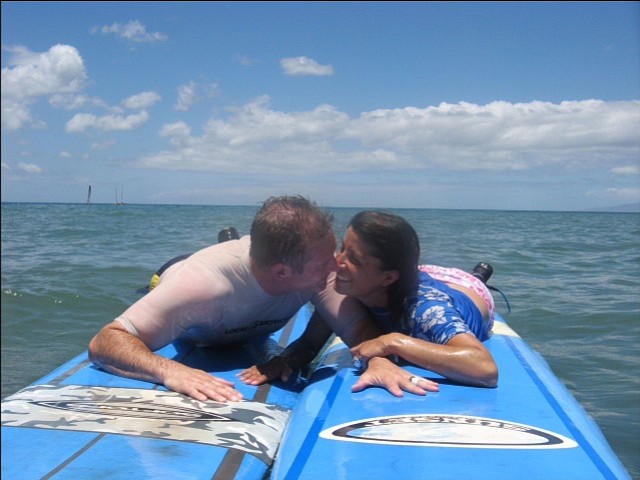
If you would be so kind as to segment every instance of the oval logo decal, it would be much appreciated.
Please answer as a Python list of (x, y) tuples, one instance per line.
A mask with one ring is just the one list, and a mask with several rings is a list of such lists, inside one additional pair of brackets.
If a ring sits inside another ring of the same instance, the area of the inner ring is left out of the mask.
[(429, 414), (431, 415), (410, 415), (379, 417), (347, 423), (326, 429), (319, 435), (323, 438), (336, 440), (397, 445), (472, 448), (522, 449), (563, 448), (573, 448), (577, 446), (576, 442), (559, 434), (522, 424), (508, 422), (496, 419), (458, 415)]

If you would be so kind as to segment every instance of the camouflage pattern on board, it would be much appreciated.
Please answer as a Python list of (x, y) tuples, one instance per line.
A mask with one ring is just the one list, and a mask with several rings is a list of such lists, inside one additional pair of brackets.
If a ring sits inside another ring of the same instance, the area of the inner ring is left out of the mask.
[(259, 402), (246, 401), (223, 403), (211, 402), (200, 402), (175, 392), (137, 389), (71, 385), (62, 386), (38, 385), (26, 388), (2, 401), (1, 421), (3, 426), (14, 427), (68, 430), (138, 436), (211, 445), (241, 450), (253, 455), (268, 464), (272, 461), (291, 411), (278, 406)]

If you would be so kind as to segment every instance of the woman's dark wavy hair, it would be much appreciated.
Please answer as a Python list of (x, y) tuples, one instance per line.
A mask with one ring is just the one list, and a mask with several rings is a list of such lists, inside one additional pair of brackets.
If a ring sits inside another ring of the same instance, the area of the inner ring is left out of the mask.
[(366, 210), (358, 213), (350, 221), (349, 225), (357, 235), (359, 239), (367, 245), (370, 254), (380, 260), (383, 270), (395, 270), (399, 272), (399, 279), (389, 287), (389, 305), (395, 322), (399, 322), (406, 297), (414, 290), (417, 282), (417, 274), (420, 255), (420, 244), (416, 231), (405, 219), (398, 215), (382, 211)]
[(333, 235), (332, 225), (333, 216), (308, 199), (298, 195), (289, 196), (271, 197), (265, 201), (255, 216), (250, 229), (251, 242), (250, 249), (250, 255), (260, 268), (267, 268), (277, 263), (283, 263), (290, 266), (297, 273), (302, 273), (306, 262), (307, 249), (314, 241), (323, 239), (328, 235)]

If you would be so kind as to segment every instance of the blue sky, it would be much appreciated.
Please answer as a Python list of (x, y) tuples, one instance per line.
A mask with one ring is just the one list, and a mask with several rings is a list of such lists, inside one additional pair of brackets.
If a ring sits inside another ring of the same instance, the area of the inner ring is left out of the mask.
[(126, 203), (170, 204), (253, 205), (274, 194), (301, 193), (325, 206), (580, 210), (640, 202), (640, 2), (27, 2), (2, 2), (2, 201), (84, 202), (91, 184), (93, 203), (112, 202), (122, 189)]

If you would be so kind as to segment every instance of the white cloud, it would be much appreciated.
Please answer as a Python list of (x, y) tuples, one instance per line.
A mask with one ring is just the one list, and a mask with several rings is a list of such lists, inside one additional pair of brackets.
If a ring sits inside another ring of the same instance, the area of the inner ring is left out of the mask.
[(55, 45), (46, 52), (42, 53), (34, 53), (21, 46), (7, 49), (12, 53), (8, 61), (9, 66), (2, 69), (2, 95), (14, 99), (35, 97), (60, 93), (71, 93), (76, 92), (83, 88), (87, 77), (82, 59), (77, 49), (68, 45)]
[(72, 158), (72, 156), (69, 152), (65, 151), (61, 151), (58, 156), (60, 157), (58, 158)]
[(188, 144), (191, 135), (191, 131), (187, 124), (183, 122), (177, 122), (172, 124), (165, 124), (162, 128), (159, 134), (160, 136), (165, 138), (169, 138), (172, 144), (177, 146), (184, 145)]
[(149, 115), (145, 110), (137, 113), (126, 116), (118, 115), (107, 115), (100, 117), (90, 114), (81, 113), (74, 116), (65, 126), (65, 131), (69, 133), (81, 133), (90, 127), (102, 131), (125, 131), (132, 130), (141, 126), (148, 121)]
[(96, 142), (92, 143), (91, 148), (93, 150), (105, 150), (112, 147), (112, 146), (116, 144), (116, 140), (114, 139), (110, 139), (103, 142)]
[(30, 174), (38, 174), (42, 173), (42, 168), (37, 165), (20, 162), (19, 164), (18, 162), (18, 169), (26, 172)]
[(638, 165), (622, 165), (624, 166), (620, 166), (612, 168), (611, 171), (612, 173), (620, 175), (636, 175), (640, 174), (640, 166)]
[(99, 98), (93, 97), (83, 94), (58, 94), (52, 95), (49, 99), (49, 104), (55, 108), (61, 108), (69, 111), (84, 108), (99, 108), (115, 114), (123, 113), (127, 109), (132, 109), (141, 110), (151, 107), (161, 101), (161, 97), (158, 93), (151, 91), (146, 91), (141, 93), (130, 96), (121, 102), (121, 106), (111, 106)]
[(192, 105), (197, 101), (197, 90), (195, 82), (191, 82), (185, 85), (181, 85), (178, 89), (178, 99), (174, 108), (180, 111), (185, 111), (189, 110)]
[(468, 103), (444, 104), (421, 109), (413, 107), (364, 113), (350, 125), (349, 136), (369, 147), (381, 146), (422, 159), (429, 164), (452, 165), (461, 170), (480, 168), (487, 169), (526, 169), (535, 165), (614, 160), (617, 155), (639, 150), (637, 132), (640, 127), (640, 102), (610, 102), (587, 100), (562, 102), (558, 104), (543, 102), (513, 104), (506, 102), (493, 102), (482, 106)]
[(195, 104), (201, 101), (213, 98), (221, 94), (217, 84), (213, 83), (199, 83), (192, 81), (187, 84), (178, 87), (178, 98), (174, 108), (179, 111), (187, 111)]
[(146, 27), (138, 21), (130, 21), (125, 24), (115, 23), (109, 26), (95, 27), (92, 28), (92, 33), (113, 34), (120, 38), (131, 42), (140, 43), (149, 43), (163, 41), (167, 40), (167, 36), (159, 32), (155, 32), (151, 33), (146, 31)]
[(286, 75), (295, 76), (326, 76), (333, 75), (334, 71), (332, 65), (320, 65), (314, 60), (301, 55), (300, 57), (290, 58), (285, 58), (280, 61), (280, 63)]
[(33, 118), (29, 106), (36, 101), (39, 97), (60, 94), (69, 94), (74, 93), (84, 88), (87, 78), (84, 63), (77, 49), (68, 45), (55, 45), (46, 52), (40, 53), (33, 52), (21, 46), (11, 47), (3, 47), (3, 49), (10, 52), (6, 67), (2, 68), (1, 90), (2, 94), (2, 127), (11, 130), (16, 130), (28, 125), (41, 127), (42, 123)]
[(640, 188), (609, 188), (604, 192), (605, 196), (613, 197), (625, 200), (633, 200), (640, 201)]
[(160, 95), (155, 92), (151, 91), (146, 91), (139, 94), (133, 95), (129, 97), (123, 101), (123, 106), (128, 109), (133, 109), (140, 110), (148, 108), (154, 105), (161, 100)]
[(2, 128), (13, 131), (34, 123), (34, 120), (29, 109), (29, 104), (32, 102), (26, 101), (16, 101), (12, 99), (8, 99), (3, 96), (2, 99), (2, 121), (1, 119)]
[(310, 111), (298, 112), (282, 112), (269, 109), (269, 97), (262, 97), (244, 106), (230, 111), (227, 118), (212, 118), (204, 126), (202, 136), (192, 135), (190, 126), (182, 122), (163, 126), (161, 136), (169, 140), (171, 147), (165, 151), (139, 158), (142, 167), (225, 172), (266, 173), (289, 172), (300, 175), (348, 172), (378, 172), (451, 170), (464, 171), (490, 170), (495, 171), (528, 170), (543, 167), (580, 170), (600, 165), (608, 169), (619, 169), (634, 163), (640, 154), (640, 144), (637, 133), (640, 128), (640, 101), (608, 102), (589, 100), (579, 102), (511, 104), (497, 101), (486, 105), (463, 103), (365, 112), (355, 119), (329, 105), (322, 105)]
[(235, 57), (235, 61), (241, 65), (249, 67), (254, 66), (257, 62), (246, 55), (239, 55)]
[(86, 107), (96, 107), (108, 110), (113, 110), (105, 102), (97, 98), (82, 94), (53, 94), (49, 99), (49, 104), (55, 108), (61, 108), (67, 110), (77, 110)]

